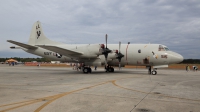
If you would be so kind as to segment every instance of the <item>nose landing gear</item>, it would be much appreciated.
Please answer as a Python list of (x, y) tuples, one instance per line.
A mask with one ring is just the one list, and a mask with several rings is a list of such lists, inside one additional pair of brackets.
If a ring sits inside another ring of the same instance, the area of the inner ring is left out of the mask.
[(156, 75), (157, 73), (156, 69), (153, 69), (153, 71), (151, 71), (151, 67), (150, 65), (148, 72), (148, 74)]
[(152, 72), (152, 75), (156, 75), (157, 73), (156, 69), (155, 71), (154, 69)]

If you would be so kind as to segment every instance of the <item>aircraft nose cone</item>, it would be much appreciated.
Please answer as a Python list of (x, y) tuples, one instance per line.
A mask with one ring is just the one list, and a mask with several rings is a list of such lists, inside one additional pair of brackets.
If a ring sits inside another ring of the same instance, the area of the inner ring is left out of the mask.
[(174, 63), (178, 63), (182, 62), (184, 58), (183, 57), (183, 56), (177, 53), (172, 53), (171, 58), (171, 63), (173, 64)]
[(182, 62), (184, 58), (183, 57), (182, 55), (178, 54), (177, 55), (177, 59), (178, 63)]

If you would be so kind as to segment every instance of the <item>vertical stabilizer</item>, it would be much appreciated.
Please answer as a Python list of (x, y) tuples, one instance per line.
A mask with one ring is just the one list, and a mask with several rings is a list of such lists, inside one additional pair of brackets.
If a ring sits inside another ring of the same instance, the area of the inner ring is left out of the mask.
[(38, 21), (36, 22), (35, 22), (32, 28), (30, 36), (28, 43), (30, 45), (43, 45), (48, 44), (46, 45), (55, 44), (60, 44), (57, 42), (52, 41), (45, 36), (42, 29), (41, 23)]

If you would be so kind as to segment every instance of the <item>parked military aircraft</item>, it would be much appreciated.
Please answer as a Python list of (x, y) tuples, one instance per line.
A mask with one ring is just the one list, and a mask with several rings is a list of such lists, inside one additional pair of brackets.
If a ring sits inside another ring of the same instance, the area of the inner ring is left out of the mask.
[(21, 49), (29, 53), (54, 60), (70, 62), (85, 63), (83, 64), (88, 65), (83, 68), (83, 72), (86, 73), (91, 72), (91, 68), (88, 66), (100, 66), (105, 65), (106, 71), (110, 72), (114, 72), (114, 68), (109, 66), (119, 66), (119, 68), (122, 66), (126, 65), (130, 65), (145, 66), (149, 68), (148, 72), (151, 74), (156, 75), (157, 73), (157, 68), (168, 67), (169, 64), (179, 63), (179, 62), (183, 61), (183, 57), (181, 55), (170, 50), (167, 46), (159, 44), (121, 44), (121, 42), (118, 43), (120, 44), (107, 44), (107, 33), (105, 39), (106, 44), (78, 44), (70, 45), (53, 41), (47, 38), (44, 34), (42, 29), (41, 24), (38, 20), (33, 26), (32, 29), (28, 44), (26, 44), (19, 42), (11, 40), (6, 40), (9, 42), (17, 45), (20, 47), (15, 47), (13, 46), (10, 48), (15, 49)]

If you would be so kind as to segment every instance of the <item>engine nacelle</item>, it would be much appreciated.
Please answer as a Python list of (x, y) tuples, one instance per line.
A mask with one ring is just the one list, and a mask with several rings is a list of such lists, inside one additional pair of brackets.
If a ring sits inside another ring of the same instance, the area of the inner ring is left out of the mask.
[[(79, 57), (80, 58), (96, 58), (101, 55), (104, 55), (102, 54), (104, 51), (105, 45), (103, 44), (87, 44), (89, 45), (79, 47), (74, 50), (77, 51), (75, 50), (80, 51), (84, 52), (82, 53), (84, 54)], [(108, 54), (108, 59), (116, 59), (117, 55), (116, 55), (118, 52), (118, 50), (112, 50), (111, 53)]]
[(116, 59), (117, 56), (115, 52), (112, 52), (108, 54), (108, 60), (111, 59)]
[(101, 55), (102, 55), (103, 49), (104, 47), (105, 49), (105, 45), (103, 44), (90, 44), (92, 45), (88, 45), (87, 48), (90, 54), (93, 55), (98, 55), (96, 56)]
[[(109, 65), (112, 66), (119, 66), (119, 62), (118, 59), (114, 59), (114, 60), (108, 62)], [(123, 61), (122, 61), (120, 65), (122, 66), (120, 67), (124, 67), (127, 63)]]

